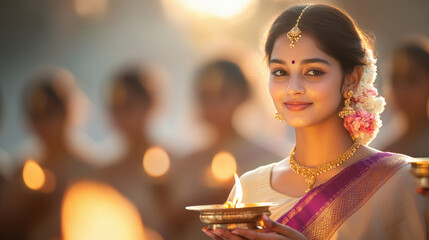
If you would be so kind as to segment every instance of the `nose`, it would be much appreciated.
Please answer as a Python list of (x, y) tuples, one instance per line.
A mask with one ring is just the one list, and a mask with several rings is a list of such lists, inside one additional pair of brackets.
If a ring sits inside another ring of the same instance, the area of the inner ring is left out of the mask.
[(286, 87), (286, 92), (290, 95), (301, 95), (305, 93), (305, 88), (302, 84), (302, 82), (300, 78), (297, 74), (295, 74), (291, 76)]

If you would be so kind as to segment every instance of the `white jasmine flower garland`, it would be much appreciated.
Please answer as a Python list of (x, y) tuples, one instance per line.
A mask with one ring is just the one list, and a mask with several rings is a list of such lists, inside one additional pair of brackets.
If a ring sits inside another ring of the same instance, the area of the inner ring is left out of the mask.
[(366, 54), (365, 59), (366, 65), (362, 67), (362, 76), (357, 90), (351, 101), (351, 106), (357, 112), (354, 114), (344, 118), (344, 125), (354, 139), (358, 140), (361, 144), (366, 145), (370, 143), (374, 139), (382, 125), (380, 117), (381, 112), (383, 112), (385, 104), (385, 99), (378, 95), (377, 89), (375, 88), (374, 83), (377, 73), (376, 59), (374, 57), (373, 53), (370, 49), (366, 49)]

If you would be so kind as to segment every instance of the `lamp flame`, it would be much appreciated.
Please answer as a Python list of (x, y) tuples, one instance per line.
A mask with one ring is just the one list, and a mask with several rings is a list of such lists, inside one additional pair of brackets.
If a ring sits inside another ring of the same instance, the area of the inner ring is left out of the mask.
[(244, 207), (244, 204), (240, 202), (242, 202), (243, 192), (241, 183), (237, 174), (235, 173), (234, 172), (235, 184), (235, 192), (234, 197), (232, 202), (230, 201), (225, 202), (224, 207), (227, 208), (240, 208)]

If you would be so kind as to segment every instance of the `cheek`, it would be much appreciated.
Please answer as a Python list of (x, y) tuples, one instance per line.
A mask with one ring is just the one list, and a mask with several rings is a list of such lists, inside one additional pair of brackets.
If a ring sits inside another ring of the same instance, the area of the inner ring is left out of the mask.
[(284, 87), (282, 83), (276, 82), (271, 79), (269, 81), (269, 91), (272, 98), (275, 103), (277, 99), (278, 100), (282, 100), (281, 98), (284, 91)]
[(281, 107), (283, 100), (283, 93), (284, 93), (282, 84), (277, 83), (279, 82), (273, 82), (271, 79), (269, 82), (269, 90), (274, 106), (277, 110), (278, 111), (282, 111), (279, 109), (283, 108)]
[(315, 102), (320, 102), (319, 107), (329, 111), (333, 111), (337, 109), (341, 104), (341, 99), (340, 84), (336, 83), (332, 82), (334, 83), (325, 84), (321, 84), (314, 86), (310, 89), (313, 89), (307, 93), (313, 95), (313, 98)]

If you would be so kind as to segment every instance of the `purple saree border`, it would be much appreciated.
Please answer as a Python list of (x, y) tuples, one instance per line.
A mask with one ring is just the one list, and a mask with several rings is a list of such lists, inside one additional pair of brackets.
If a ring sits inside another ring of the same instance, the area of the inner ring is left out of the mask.
[(385, 157), (393, 155), (392, 153), (384, 152), (380, 152), (371, 155), (366, 158), (365, 159), (351, 165), (346, 168), (325, 183), (313, 189), (306, 195), (289, 211), (280, 217), (277, 222), (287, 225), (301, 232), (318, 217), (323, 210), (341, 193), (343, 189), (347, 188), (353, 181), (363, 175), (369, 167)]

